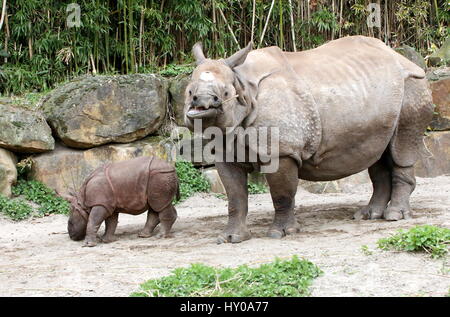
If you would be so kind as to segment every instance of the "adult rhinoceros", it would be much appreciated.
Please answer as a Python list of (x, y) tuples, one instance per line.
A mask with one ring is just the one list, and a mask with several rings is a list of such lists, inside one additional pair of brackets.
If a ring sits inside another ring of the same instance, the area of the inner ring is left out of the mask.
[[(298, 225), (294, 215), (294, 200), (299, 178), (312, 181), (331, 181), (354, 174), (368, 168), (373, 187), (373, 195), (368, 205), (354, 215), (354, 219), (375, 219), (398, 220), (411, 217), (409, 198), (415, 186), (414, 164), (423, 141), (423, 133), (432, 117), (432, 101), (423, 70), (376, 39), (360, 36), (351, 36), (332, 41), (315, 49), (299, 52), (283, 52), (278, 46), (252, 50), (251, 44), (226, 59), (213, 60), (205, 58), (199, 42), (192, 48), (197, 64), (185, 94), (185, 123), (191, 130), (195, 119), (202, 120), (203, 128), (214, 126), (223, 130), (227, 127), (279, 127), (279, 170), (265, 175), (269, 185), (275, 211), (274, 219), (268, 233), (268, 237), (279, 238), (298, 231)], [(248, 206), (247, 173), (261, 166), (257, 163), (222, 162), (215, 163), (228, 196), (229, 222), (217, 242), (240, 242), (251, 237), (246, 225)], [(237, 98), (229, 98), (236, 94)]]

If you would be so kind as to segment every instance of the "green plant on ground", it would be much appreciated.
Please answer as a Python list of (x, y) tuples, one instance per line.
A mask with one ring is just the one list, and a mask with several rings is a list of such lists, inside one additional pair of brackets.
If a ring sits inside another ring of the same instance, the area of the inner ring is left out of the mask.
[(194, 67), (194, 66), (190, 64), (186, 65), (169, 64), (163, 69), (159, 71), (159, 74), (165, 77), (174, 77), (178, 75), (191, 73), (193, 71)]
[(215, 197), (223, 200), (227, 200), (227, 196), (225, 194), (217, 193), (213, 195), (215, 196)]
[(180, 202), (188, 198), (197, 192), (205, 192), (209, 191), (210, 187), (209, 183), (199, 170), (196, 169), (191, 162), (182, 160), (180, 160), (175, 163), (176, 170), (180, 184), (180, 200), (176, 201), (176, 203)]
[(16, 185), (12, 189), (13, 194), (17, 196), (21, 195), (28, 200), (29, 200), (41, 206), (38, 209), (39, 214), (44, 215), (54, 214), (55, 213), (68, 214), (70, 209), (69, 203), (61, 197), (57, 196), (55, 192), (40, 182), (35, 180), (27, 181), (23, 179), (19, 179)]
[(14, 220), (17, 221), (25, 219), (29, 217), (33, 211), (32, 207), (24, 200), (19, 198), (10, 199), (0, 194), (0, 211)]
[(364, 255), (368, 256), (373, 254), (373, 250), (372, 252), (367, 245), (362, 245), (361, 247), (361, 251)]
[(387, 250), (394, 250), (414, 252), (423, 251), (427, 252), (434, 258), (444, 257), (448, 253), (450, 244), (450, 229), (428, 225), (424, 225), (420, 226), (416, 226), (408, 230), (401, 230), (396, 234), (390, 237), (378, 240), (377, 244), (380, 249)]
[(240, 297), (255, 296), (259, 297), (274, 296), (309, 296), (309, 288), (313, 279), (322, 274), (321, 270), (310, 261), (293, 256), (292, 259), (283, 261), (279, 259), (255, 268), (244, 265), (234, 268), (216, 268), (202, 264), (193, 264), (187, 268), (176, 268), (171, 275), (157, 279), (149, 280), (141, 285), (142, 291), (136, 292), (130, 296), (155, 296), (162, 297), (171, 296), (175, 297), (182, 296), (197, 296), (201, 297), (210, 296)]
[(251, 182), (248, 182), (248, 190), (249, 194), (258, 194), (267, 193), (268, 191), (268, 189), (266, 185), (264, 184), (255, 183)]

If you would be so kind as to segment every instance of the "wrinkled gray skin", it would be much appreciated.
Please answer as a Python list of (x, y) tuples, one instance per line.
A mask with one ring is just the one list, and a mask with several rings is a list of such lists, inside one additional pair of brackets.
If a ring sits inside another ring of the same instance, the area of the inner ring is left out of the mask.
[[(253, 50), (251, 44), (227, 59), (213, 60), (205, 58), (199, 43), (194, 46), (193, 51), (197, 64), (185, 94), (185, 121), (188, 128), (193, 129), (193, 119), (202, 119), (203, 128), (214, 126), (225, 131), (225, 127), (278, 127), (280, 131), (279, 170), (266, 176), (275, 209), (274, 221), (268, 232), (268, 237), (279, 238), (298, 231), (298, 225), (294, 215), (295, 197), (299, 178), (314, 181), (327, 181), (339, 179), (368, 169), (373, 185), (373, 195), (368, 205), (354, 215), (355, 219), (376, 219), (397, 220), (411, 218), (409, 198), (415, 187), (414, 164), (423, 141), (423, 134), (432, 117), (432, 101), (423, 70), (376, 39), (360, 36), (353, 36), (332, 41), (315, 49), (296, 53), (282, 52), (277, 46)], [(235, 243), (251, 238), (246, 223), (248, 207), (247, 174), (261, 167), (258, 163), (215, 163), (226, 190), (229, 202), (229, 223), (218, 239), (218, 243), (229, 242)], [(236, 93), (239, 97), (229, 100)]]
[(109, 163), (104, 166), (98, 168), (87, 177), (78, 193), (63, 197), (71, 203), (71, 210), (68, 222), (68, 232), (71, 239), (76, 241), (85, 239), (84, 246), (92, 247), (97, 245), (97, 232), (101, 224), (105, 221), (105, 232), (101, 239), (105, 244), (116, 240), (114, 234), (118, 224), (119, 213), (137, 215), (148, 211), (146, 224), (140, 232), (139, 237), (146, 238), (152, 236), (153, 232), (157, 225), (161, 224), (161, 232), (160, 237), (169, 237), (171, 228), (177, 217), (177, 212), (172, 202), (175, 195), (179, 200), (179, 184), (175, 169), (168, 163), (155, 157), (144, 156), (123, 161)]

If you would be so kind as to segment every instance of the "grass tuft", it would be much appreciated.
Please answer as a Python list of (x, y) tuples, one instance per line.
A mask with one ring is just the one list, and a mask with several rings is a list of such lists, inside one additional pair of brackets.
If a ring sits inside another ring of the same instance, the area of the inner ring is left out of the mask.
[(175, 202), (177, 203), (185, 200), (197, 192), (209, 192), (210, 186), (206, 178), (202, 175), (200, 171), (195, 168), (191, 162), (182, 160), (180, 160), (175, 163), (176, 170), (180, 184), (180, 200)]
[(394, 250), (412, 252), (420, 252), (420, 251), (429, 253), (431, 257), (436, 258), (444, 257), (448, 253), (450, 244), (450, 229), (428, 225), (424, 225), (420, 226), (416, 226), (408, 230), (399, 230), (398, 233), (390, 237), (378, 240), (377, 244), (380, 249), (387, 250)]
[(202, 264), (193, 264), (186, 268), (176, 268), (171, 275), (157, 279), (149, 280), (141, 285), (141, 290), (130, 295), (134, 297), (180, 297), (184, 296), (197, 297), (208, 297), (212, 296), (219, 297), (263, 297), (276, 296), (291, 297), (306, 296), (310, 294), (309, 288), (313, 279), (322, 274), (321, 270), (310, 261), (293, 256), (292, 259), (283, 261), (279, 259), (269, 263), (253, 268), (243, 265), (236, 268), (216, 268)]

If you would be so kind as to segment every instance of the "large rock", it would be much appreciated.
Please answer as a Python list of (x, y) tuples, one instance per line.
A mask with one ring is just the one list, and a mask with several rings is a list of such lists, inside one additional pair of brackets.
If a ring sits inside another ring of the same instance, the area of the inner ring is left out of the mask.
[(424, 143), (426, 148), (421, 154), (421, 158), (415, 165), (416, 176), (423, 177), (435, 177), (441, 175), (450, 175), (450, 131), (445, 131), (441, 132), (433, 132), (424, 138)]
[(44, 114), (57, 135), (66, 145), (77, 148), (88, 148), (112, 142), (127, 143), (140, 139), (156, 131), (161, 125), (166, 114), (167, 102), (167, 84), (165, 80), (153, 74), (136, 74), (132, 75), (110, 76), (86, 76), (77, 79), (56, 89), (43, 99), (43, 106)]
[(210, 185), (210, 191), (213, 193), (226, 194), (226, 191), (218, 173), (216, 169), (212, 167), (213, 168), (202, 169), (202, 173)]
[(394, 50), (402, 55), (423, 69), (426, 70), (426, 65), (425, 60), (414, 48), (407, 45), (403, 45), (399, 47), (394, 49)]
[(445, 65), (445, 64), (450, 65), (450, 37), (448, 37), (444, 43), (441, 47), (441, 48), (436, 51), (431, 55), (428, 57), (428, 61), (430, 66), (434, 66)]
[(426, 73), (426, 77), (428, 81), (436, 81), (442, 79), (449, 78), (450, 76), (450, 67), (438, 67), (440, 68), (430, 67), (432, 68), (428, 68)]
[(181, 126), (185, 126), (184, 119), (184, 111), (185, 91), (188, 84), (190, 80), (190, 75), (183, 74), (176, 77), (170, 80), (169, 89), (170, 96), (170, 100), (174, 114), (175, 120), (177, 125)]
[(54, 149), (54, 140), (51, 133), (51, 130), (44, 117), (40, 112), (21, 107), (17, 101), (13, 101), (9, 99), (2, 98), (0, 101), (0, 146), (15, 152), (38, 153)]
[(0, 194), (4, 196), (11, 197), (11, 186), (16, 183), (17, 177), (17, 172), (16, 168), (17, 160), (14, 154), (4, 149), (0, 149)]
[(436, 107), (434, 110), (435, 113), (430, 127), (434, 130), (450, 130), (450, 77), (436, 81), (430, 83), (430, 87), (432, 91), (432, 95), (433, 101)]
[(108, 162), (125, 160), (141, 156), (155, 156), (170, 161), (170, 145), (162, 137), (148, 137), (141, 140), (127, 144), (109, 144), (86, 150), (72, 149), (59, 144), (58, 143), (54, 151), (32, 157), (32, 165), (29, 177), (42, 182), (51, 188), (55, 189), (61, 194), (65, 194), (73, 189), (78, 190), (86, 177), (96, 168)]

